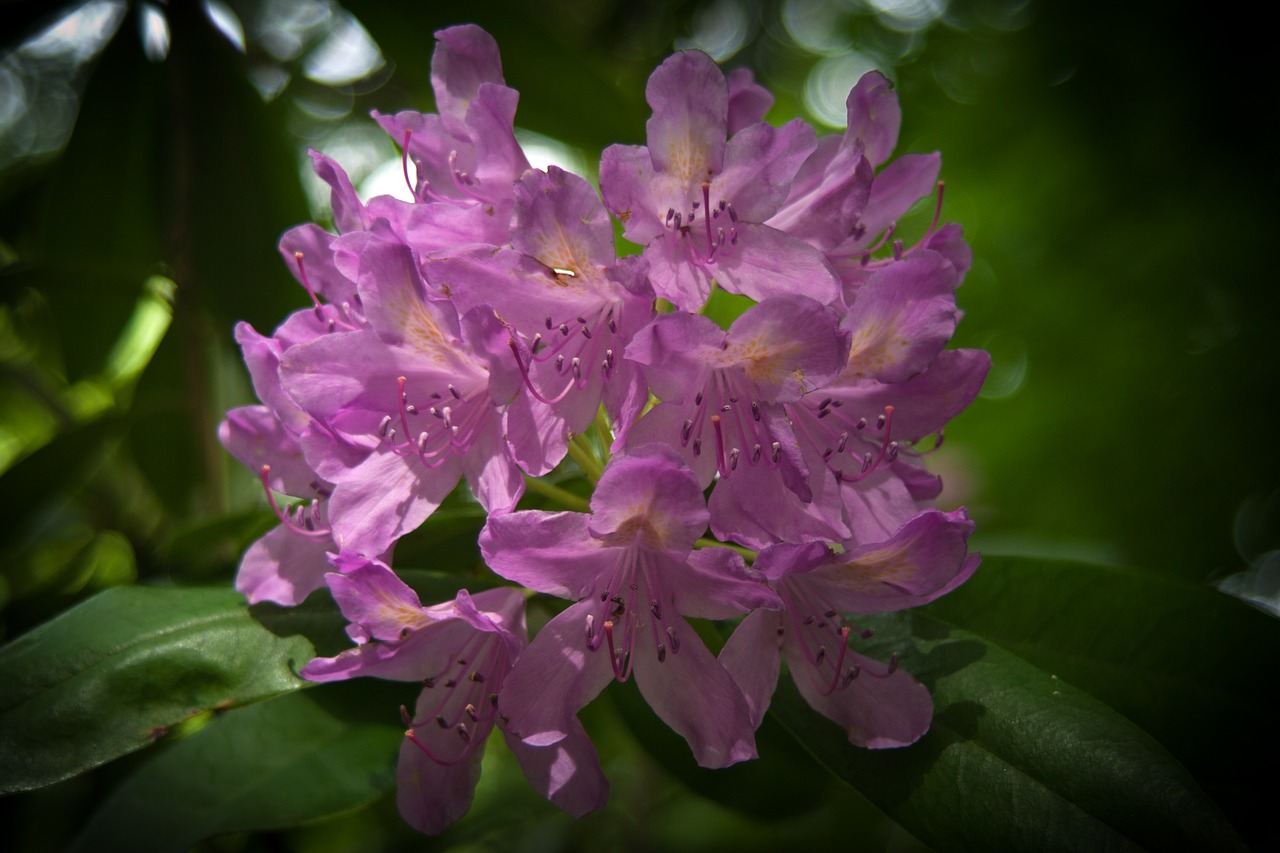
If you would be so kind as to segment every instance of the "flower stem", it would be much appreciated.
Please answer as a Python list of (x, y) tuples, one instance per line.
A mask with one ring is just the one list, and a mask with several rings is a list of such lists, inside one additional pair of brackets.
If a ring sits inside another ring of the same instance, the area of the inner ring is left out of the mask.
[(590, 512), (590, 506), (587, 500), (560, 487), (540, 479), (525, 475), (526, 488), (530, 491), (535, 492), (558, 502), (571, 510), (582, 512)]
[(584, 436), (577, 435), (568, 443), (568, 454), (578, 465), (593, 484), (598, 482), (603, 472), (603, 465), (591, 448)]
[(694, 544), (695, 548), (722, 547), (731, 549), (739, 553), (749, 563), (753, 563), (758, 554), (758, 552), (734, 543), (724, 542), (709, 538), (704, 537), (697, 540)]

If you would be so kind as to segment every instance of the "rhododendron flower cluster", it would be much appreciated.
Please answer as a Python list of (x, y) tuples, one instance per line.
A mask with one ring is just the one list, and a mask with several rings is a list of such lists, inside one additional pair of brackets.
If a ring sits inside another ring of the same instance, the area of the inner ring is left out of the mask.
[[(306, 664), (303, 676), (322, 682), (364, 675), (420, 683), (417, 706), (402, 709), (407, 730), (399, 761), (399, 808), (414, 827), (435, 834), (468, 810), (486, 738), (497, 727), (536, 788), (573, 816), (604, 804), (608, 785), (578, 712), (611, 682), (633, 680), (656, 714), (687, 741), (698, 764), (717, 768), (756, 757), (754, 733), (769, 705), (784, 660), (803, 697), (866, 748), (908, 745), (926, 733), (933, 710), (928, 692), (902, 668), (858, 653), (863, 633), (848, 617), (921, 605), (962, 583), (976, 568), (966, 512), (933, 509), (942, 485), (921, 463), (947, 422), (974, 399), (990, 364), (983, 351), (945, 349), (959, 317), (954, 294), (971, 262), (958, 226), (938, 224), (942, 195), (937, 154), (891, 157), (901, 118), (896, 95), (882, 74), (867, 73), (849, 94), (847, 131), (822, 138), (800, 119), (777, 128), (763, 121), (773, 97), (743, 69), (726, 76), (705, 53), (679, 51), (649, 77), (646, 145), (611, 145), (600, 159), (600, 189), (560, 168), (532, 169), (513, 134), (518, 94), (505, 85), (495, 41), (474, 25), (441, 30), (431, 68), (438, 114), (374, 115), (403, 151), (412, 200), (359, 197), (339, 164), (313, 152), (314, 171), (330, 186), (335, 233), (307, 223), (283, 235), (280, 253), (311, 301), (266, 337), (244, 323), (235, 330), (261, 404), (229, 411), (220, 433), (226, 448), (258, 474), (280, 524), (245, 553), (236, 585), (252, 601), (292, 606), (325, 586), (350, 624), (351, 650)], [(496, 577), (484, 590), (425, 606), (392, 568), (396, 542), (423, 524), (463, 481), (488, 516), (477, 548)], [(934, 199), (935, 220), (912, 246), (896, 238), (896, 221), (920, 199)], [(524, 605), (533, 592), (572, 601), (529, 640)], [(724, 328), (701, 313), (720, 290), (752, 303)], [(721, 620), (731, 635), (717, 655), (687, 619)], [(537, 493), (552, 509), (522, 508), (524, 492)], [(614, 221), (631, 247), (618, 257)]]

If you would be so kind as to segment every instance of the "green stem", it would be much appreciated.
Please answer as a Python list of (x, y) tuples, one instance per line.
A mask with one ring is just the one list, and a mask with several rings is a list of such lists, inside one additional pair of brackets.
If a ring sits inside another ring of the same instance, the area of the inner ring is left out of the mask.
[(576, 436), (568, 443), (568, 454), (579, 466), (593, 484), (598, 482), (603, 472), (603, 465), (587, 444), (583, 436)]
[(729, 548), (739, 553), (748, 563), (752, 563), (757, 556), (758, 552), (737, 544), (724, 542), (709, 538), (700, 538), (694, 543), (696, 548), (721, 547)]
[(582, 512), (590, 512), (590, 506), (588, 501), (562, 488), (540, 479), (525, 475), (525, 481), (527, 490), (537, 493), (554, 500), (572, 510)]

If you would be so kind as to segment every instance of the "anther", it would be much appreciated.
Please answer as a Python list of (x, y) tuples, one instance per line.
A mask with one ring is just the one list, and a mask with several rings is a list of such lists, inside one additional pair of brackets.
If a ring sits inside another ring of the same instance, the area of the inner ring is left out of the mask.
[(876, 429), (880, 430), (884, 428), (886, 421), (886, 414), (882, 414), (878, 416)]
[(469, 681), (477, 683), (483, 683), (485, 680), (484, 676), (478, 671), (473, 671), (468, 677)]
[(759, 443), (755, 443), (753, 447), (753, 451), (751, 460), (753, 464), (759, 461), (762, 451), (762, 447)]
[(855, 428), (860, 431), (865, 429), (867, 425), (867, 421), (865, 417), (859, 419), (856, 424)]
[(455, 399), (462, 400), (463, 398), (460, 392), (450, 383), (447, 387), (448, 390), (452, 395)]
[(477, 710), (474, 704), (468, 703), (464, 709), (465, 713), (475, 722), (479, 721)]
[(665, 632), (668, 638), (671, 649), (673, 653), (678, 653), (680, 646), (677, 634), (675, 632), (673, 627), (668, 626)]
[(455, 728), (455, 730), (465, 743), (469, 743), (471, 738), (470, 734), (467, 730), (465, 724), (459, 722)]
[(656, 599), (652, 599), (650, 604), (651, 612), (656, 619), (661, 620), (662, 618), (660, 603)]
[(406, 706), (402, 704), (400, 707), (400, 714), (403, 725), (407, 728), (413, 728), (413, 720)]
[(780, 442), (776, 441), (772, 443), (772, 462), (776, 464), (780, 461), (781, 447)]
[(441, 729), (445, 729), (449, 728), (449, 723), (443, 715), (437, 715), (435, 719), (436, 723)]
[(755, 400), (751, 404), (751, 410), (753, 419), (758, 422), (761, 420), (761, 417), (758, 404)]
[(735, 448), (730, 452), (729, 459), (729, 465), (730, 471), (736, 470), (737, 465), (740, 454), (740, 448)]

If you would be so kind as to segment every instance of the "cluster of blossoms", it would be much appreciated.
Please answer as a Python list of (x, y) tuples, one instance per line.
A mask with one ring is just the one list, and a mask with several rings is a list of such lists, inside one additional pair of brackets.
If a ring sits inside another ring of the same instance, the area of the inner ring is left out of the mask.
[[(944, 349), (958, 322), (955, 291), (971, 261), (958, 227), (937, 222), (910, 248), (894, 237), (895, 221), (920, 199), (940, 192), (938, 155), (906, 155), (889, 162), (901, 119), (896, 95), (880, 73), (864, 75), (849, 95), (847, 132), (821, 139), (800, 119), (777, 128), (762, 121), (773, 98), (742, 69), (726, 76), (705, 53), (683, 50), (660, 64), (648, 81), (647, 145), (608, 147), (600, 163), (600, 196), (585, 179), (557, 168), (531, 169), (512, 131), (518, 94), (505, 85), (495, 41), (474, 25), (440, 31), (431, 71), (439, 114), (374, 115), (402, 149), (414, 200), (360, 199), (340, 166), (314, 152), (314, 169), (330, 187), (336, 234), (307, 223), (283, 235), (280, 252), (312, 300), (267, 338), (243, 323), (235, 331), (262, 404), (229, 411), (220, 436), (230, 452), (258, 472), (281, 523), (246, 552), (236, 585), (250, 600), (292, 605), (326, 586), (347, 620), (355, 648), (302, 669), (315, 682), (374, 675), (423, 685), (400, 752), (400, 811), (420, 831), (437, 833), (469, 808), (485, 740), (496, 724), (535, 787), (573, 816), (602, 806), (608, 786), (578, 712), (612, 681), (634, 680), (657, 715), (686, 739), (699, 765), (717, 768), (756, 756), (754, 733), (768, 707), (785, 656), (792, 679), (812, 706), (844, 727), (853, 743), (872, 748), (910, 744), (929, 727), (933, 705), (926, 690), (898, 665), (860, 656), (848, 617), (921, 605), (962, 583), (976, 568), (966, 512), (932, 509), (942, 483), (920, 463), (921, 446), (975, 397), (990, 363), (982, 351)], [(514, 583), (427, 607), (390, 568), (395, 542), (427, 520), (463, 478), (488, 515), (478, 546), (491, 571)], [(594, 486), (589, 502), (565, 493), (566, 512), (517, 509), (526, 487), (555, 494), (542, 480), (568, 458)], [(526, 589), (574, 601), (528, 640), (524, 613)], [(725, 330), (700, 313), (716, 287), (754, 302)], [(742, 619), (717, 657), (685, 619)], [(617, 258), (612, 215), (641, 252)], [(302, 500), (282, 508), (274, 492)]]

